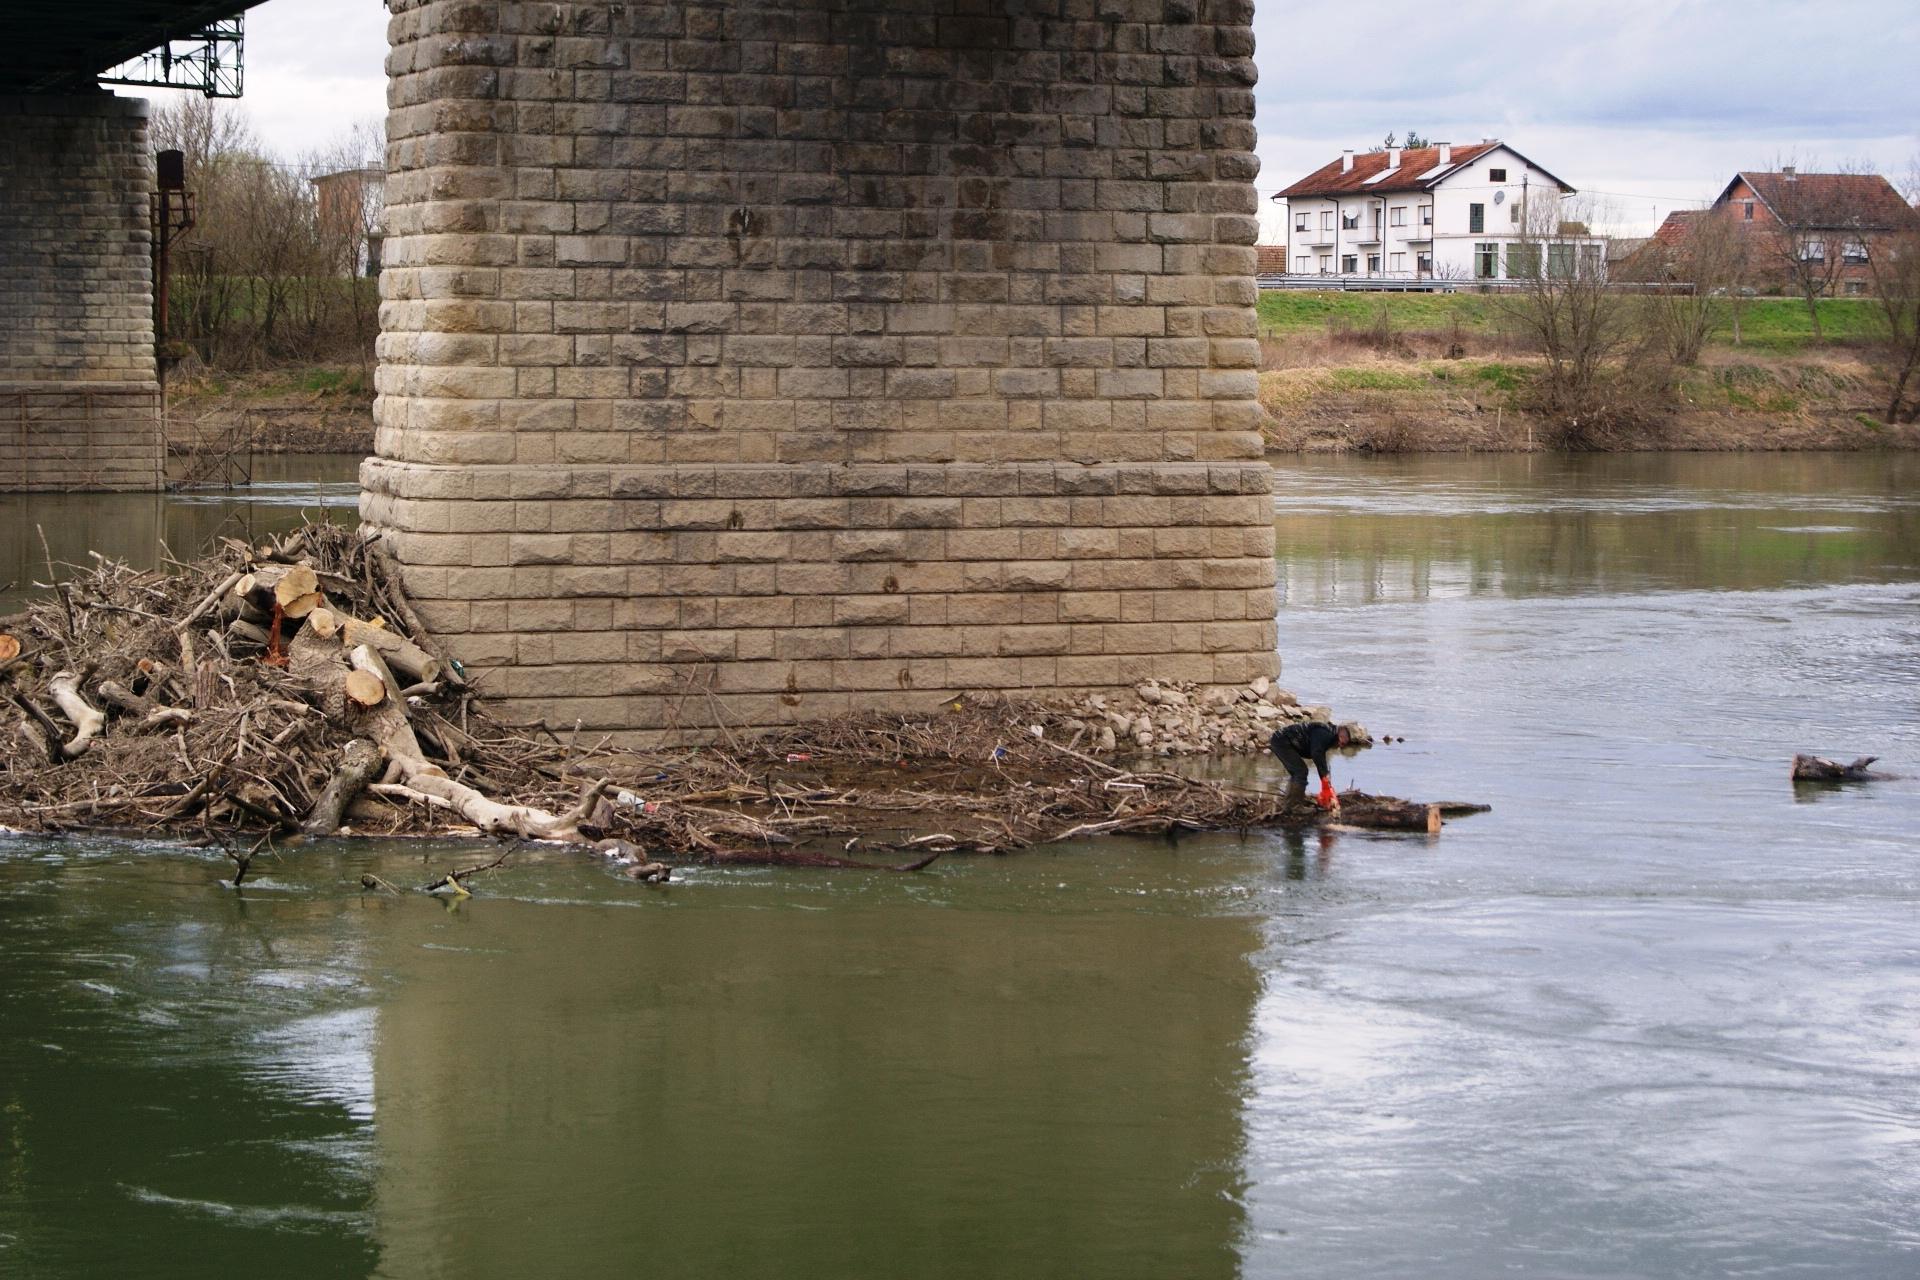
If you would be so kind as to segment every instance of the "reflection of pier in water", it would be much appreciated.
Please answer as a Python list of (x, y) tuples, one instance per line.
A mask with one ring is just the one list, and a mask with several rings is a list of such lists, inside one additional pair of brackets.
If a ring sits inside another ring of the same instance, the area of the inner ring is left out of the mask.
[[(821, 887), (798, 884), (749, 908), (686, 910), (661, 902), (640, 910), (490, 901), (470, 919), (409, 911), (382, 935), (374, 966), (405, 975), (380, 1009), (376, 1056), (377, 1213), (385, 1274), (532, 1274), (606, 1268), (618, 1257), (654, 1274), (983, 1276), (1061, 1274), (1234, 1275), (1240, 1238), (1245, 1051), (1258, 985), (1249, 957), (1261, 943), (1257, 920), (1133, 906), (1085, 909), (1084, 884), (1060, 913), (859, 902), (861, 884), (839, 884), (827, 911), (798, 906)], [(1036, 857), (1027, 876), (1023, 896), (1055, 887)]]

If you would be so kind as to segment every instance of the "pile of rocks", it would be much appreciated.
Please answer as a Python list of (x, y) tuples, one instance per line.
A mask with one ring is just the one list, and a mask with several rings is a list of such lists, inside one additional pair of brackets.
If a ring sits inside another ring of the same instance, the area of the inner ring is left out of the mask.
[[(1247, 686), (1213, 686), (1153, 680), (1135, 686), (1130, 695), (1092, 694), (1057, 706), (1047, 734), (1093, 754), (1146, 754), (1172, 756), (1266, 752), (1272, 732), (1294, 721), (1332, 721), (1330, 708), (1304, 705), (1291, 693), (1261, 676)], [(1371, 737), (1361, 725), (1348, 723), (1349, 736), (1354, 745), (1371, 745)]]

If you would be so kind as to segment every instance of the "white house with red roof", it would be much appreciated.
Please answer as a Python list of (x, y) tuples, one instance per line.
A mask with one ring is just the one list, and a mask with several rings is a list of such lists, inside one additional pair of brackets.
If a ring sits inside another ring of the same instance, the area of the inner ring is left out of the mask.
[(1604, 271), (1604, 242), (1581, 225), (1562, 222), (1562, 205), (1575, 189), (1500, 140), (1462, 146), (1394, 147), (1358, 154), (1351, 150), (1272, 197), (1286, 206), (1288, 274), (1389, 280), (1492, 281), (1570, 273), (1580, 265)]

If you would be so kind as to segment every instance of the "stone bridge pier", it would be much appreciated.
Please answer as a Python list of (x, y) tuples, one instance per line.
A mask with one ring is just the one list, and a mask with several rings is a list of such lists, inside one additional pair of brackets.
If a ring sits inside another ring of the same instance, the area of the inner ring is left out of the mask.
[(92, 93), (0, 96), (0, 491), (158, 489), (163, 485), (165, 456), (154, 344), (150, 212), (154, 165), (147, 151), (147, 103)]
[(680, 727), (757, 726), (969, 690), (1059, 692), (1150, 678), (1237, 682), (1276, 670), (1270, 481), (1258, 435), (1251, 0), (767, 0), (737, 3), (512, 3), (499, 0), (392, 0), (386, 256), (375, 457), (363, 467), (363, 517), (387, 536), (426, 619), (515, 712), (645, 740)]

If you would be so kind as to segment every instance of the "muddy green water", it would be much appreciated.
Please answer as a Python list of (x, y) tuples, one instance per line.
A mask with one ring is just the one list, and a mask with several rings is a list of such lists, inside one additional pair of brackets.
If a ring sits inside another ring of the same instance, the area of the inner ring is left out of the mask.
[[(1490, 799), (1497, 809), (1428, 840), (1254, 836), (1080, 846), (1007, 859), (942, 862), (924, 876), (698, 871), (664, 890), (638, 887), (567, 855), (529, 855), (462, 904), (361, 894), (363, 869), (409, 884), (477, 859), (471, 849), (324, 848), (288, 858), (236, 893), (205, 854), (108, 842), (0, 841), (0, 1276), (1435, 1277), (1910, 1276), (1920, 1271), (1920, 672), (1920, 475), (1909, 458), (1639, 458), (1437, 459), (1295, 465), (1282, 471), (1277, 522), (1287, 683), (1409, 741), (1337, 764), (1336, 775), (1376, 790)], [(1881, 753), (1907, 780), (1853, 789), (1793, 789), (1784, 764), (1802, 748)]]

